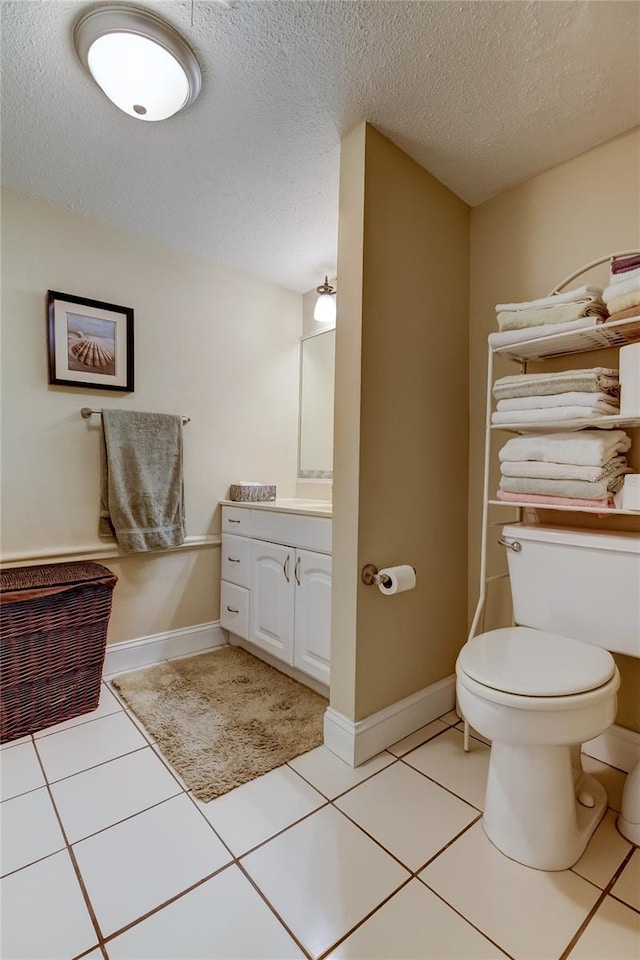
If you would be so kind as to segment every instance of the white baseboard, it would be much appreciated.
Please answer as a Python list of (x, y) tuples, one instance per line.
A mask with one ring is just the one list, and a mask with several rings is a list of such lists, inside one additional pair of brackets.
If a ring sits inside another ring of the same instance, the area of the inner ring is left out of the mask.
[(199, 653), (226, 644), (227, 638), (218, 621), (216, 621), (113, 644), (107, 646), (103, 671), (105, 677), (157, 663), (164, 660)]
[(640, 733), (628, 729), (614, 724), (598, 737), (582, 745), (583, 752), (594, 758), (625, 771), (630, 772), (636, 764), (640, 762)]
[(355, 767), (453, 708), (455, 704), (455, 676), (452, 675), (357, 722), (352, 721), (331, 707), (324, 714), (324, 742), (326, 747), (351, 766)]

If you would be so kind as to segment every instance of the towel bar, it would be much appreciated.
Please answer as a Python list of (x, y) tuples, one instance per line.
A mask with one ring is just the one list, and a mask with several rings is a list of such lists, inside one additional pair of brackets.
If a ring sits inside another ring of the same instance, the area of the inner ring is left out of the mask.
[[(80, 411), (81, 415), (84, 419), (89, 419), (93, 415), (102, 415), (102, 411), (98, 409), (94, 409), (86, 407), (82, 407)], [(187, 416), (183, 416), (181, 417), (183, 424), (185, 424), (191, 421), (191, 418)]]

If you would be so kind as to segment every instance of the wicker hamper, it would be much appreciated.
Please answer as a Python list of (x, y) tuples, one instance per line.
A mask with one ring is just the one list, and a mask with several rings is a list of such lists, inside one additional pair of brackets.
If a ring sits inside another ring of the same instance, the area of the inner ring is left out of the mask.
[(12, 568), (0, 571), (0, 741), (6, 742), (96, 709), (98, 704), (112, 594), (117, 578), (108, 568), (93, 562), (68, 563)]

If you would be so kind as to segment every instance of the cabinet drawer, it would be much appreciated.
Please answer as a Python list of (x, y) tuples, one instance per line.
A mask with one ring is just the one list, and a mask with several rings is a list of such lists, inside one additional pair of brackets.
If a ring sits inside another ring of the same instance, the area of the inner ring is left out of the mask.
[(250, 523), (251, 511), (248, 509), (226, 506), (222, 506), (222, 532), (237, 535), (250, 536)]
[(232, 632), (241, 638), (248, 639), (249, 605), (249, 593), (247, 589), (222, 580), (221, 587), (221, 601), (220, 622), (222, 627)]
[(243, 587), (249, 587), (249, 548), (250, 540), (243, 537), (223, 533), (222, 540), (221, 567), (221, 575), (222, 579)]
[(307, 549), (326, 554), (331, 554), (331, 532), (332, 520), (328, 518), (316, 517), (287, 513), (279, 513), (262, 510), (251, 510), (251, 536), (255, 539), (264, 540)]

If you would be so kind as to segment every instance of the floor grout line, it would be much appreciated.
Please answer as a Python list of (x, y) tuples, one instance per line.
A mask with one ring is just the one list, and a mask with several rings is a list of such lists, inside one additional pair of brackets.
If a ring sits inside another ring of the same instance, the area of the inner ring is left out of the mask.
[(610, 891), (608, 895), (619, 903), (628, 908), (634, 912), (640, 914), (640, 908), (636, 907), (632, 904)]
[[(197, 803), (189, 788), (184, 786), (178, 779), (177, 774), (156, 743), (149, 740), (149, 735), (144, 726), (134, 720), (127, 707), (123, 706), (123, 710), (146, 741), (146, 745), (54, 781), (49, 781), (35, 738), (31, 737), (39, 764), (45, 779), (45, 783), (16, 797), (23, 796), (46, 786), (59, 823), (67, 849), (95, 930), (98, 936), (98, 947), (107, 959), (105, 944), (196, 889), (232, 866), (236, 865), (308, 960), (312, 960), (311, 954), (296, 937), (240, 861), (327, 807), (332, 807), (369, 839), (408, 872), (407, 878), (364, 917), (318, 956), (317, 960), (322, 960), (333, 950), (376, 913), (413, 879), (418, 879), (428, 889), (484, 938), (510, 957), (507, 952), (454, 907), (417, 874), (421, 872), (481, 819), (482, 811), (473, 804), (437, 780), (406, 762), (406, 758), (416, 750), (436, 739), (448, 730), (457, 729), (456, 725), (443, 721), (447, 726), (399, 757), (387, 750), (380, 753), (389, 753), (392, 761), (333, 797), (328, 797), (313, 783), (288, 763), (284, 764), (317, 792), (324, 801), (320, 806), (294, 821), (241, 854), (236, 856)], [(79, 843), (165, 803), (185, 793), (230, 855), (230, 861), (212, 873), (106, 937), (102, 933), (96, 917), (77, 862), (63, 824), (51, 790), (51, 785), (62, 782), (80, 774), (150, 747), (173, 777), (179, 789), (176, 793), (75, 842)], [(418, 869), (412, 870), (355, 820), (336, 805), (337, 801), (398, 762), (402, 762), (410, 768), (478, 812), (477, 816), (452, 838)], [(559, 959), (565, 960), (575, 945), (631, 858), (636, 848), (632, 847), (607, 885), (602, 891), (595, 905)], [(638, 913), (634, 907), (612, 894), (613, 898)], [(77, 960), (96, 949), (95, 945), (78, 955)], [(23, 869), (47, 858), (43, 857), (18, 869)], [(120, 702), (116, 693), (110, 689), (111, 694)], [(76, 724), (66, 729), (72, 729), (83, 724)], [(51, 856), (65, 848), (46, 855)], [(105, 717), (114, 715), (105, 713)]]
[(635, 848), (633, 847), (628, 852), (616, 870), (606, 886), (602, 889), (600, 894), (595, 903), (567, 946), (561, 954), (558, 960), (567, 960), (567, 959), (595, 915), (605, 901), (615, 883), (624, 870), (632, 856)]
[(244, 865), (237, 861), (237, 866), (269, 909), (291, 937), (307, 959), (308, 960), (313, 960), (312, 954), (309, 952), (280, 915), (273, 904), (269, 900), (264, 892), (249, 873)]
[(415, 877), (409, 876), (380, 903), (348, 931), (320, 954), (317, 960), (324, 960), (330, 952), (334, 951), (337, 947), (343, 943), (358, 929), (380, 910), (394, 897), (412, 881)]
[[(66, 776), (50, 780), (47, 778), (46, 783), (53, 785), (67, 781), (78, 775), (83, 774), (91, 770), (97, 769), (126, 756), (130, 756), (143, 750), (147, 749), (147, 744), (110, 758), (88, 767), (80, 769)], [(43, 769), (45, 764), (42, 763)]]
[[(479, 807), (453, 790), (431, 776), (406, 762), (406, 766), (418, 773), (434, 784), (440, 787), (448, 793), (475, 810), (482, 814), (483, 810)], [(399, 758), (401, 762), (404, 762), (404, 758)]]
[(513, 955), (508, 952), (505, 948), (478, 927), (467, 917), (442, 896), (436, 889), (432, 887), (421, 877), (416, 877), (420, 882), (443, 903), (478, 933), (501, 951), (510, 960), (516, 960)]
[(34, 748), (36, 752), (37, 758), (45, 778), (47, 790), (65, 843), (67, 852), (77, 879), (92, 925), (97, 936), (97, 944), (101, 945), (103, 941), (101, 929), (89, 895), (85, 885), (79, 865), (76, 859), (75, 854), (69, 841), (61, 815), (56, 804), (42, 759), (38, 750), (37, 745), (34, 740)]
[[(67, 849), (66, 842), (63, 836), (61, 839), (62, 846), (56, 849), (51, 851), (44, 855), (19, 867), (0, 875), (0, 879), (4, 880), (15, 875), (23, 870), (42, 862), (50, 857)], [(46, 786), (41, 789), (46, 789)]]
[(108, 944), (121, 935), (134, 927), (158, 913), (163, 909), (181, 899), (217, 876), (234, 864), (227, 862), (216, 870), (195, 882), (129, 922), (104, 937), (104, 944)]

